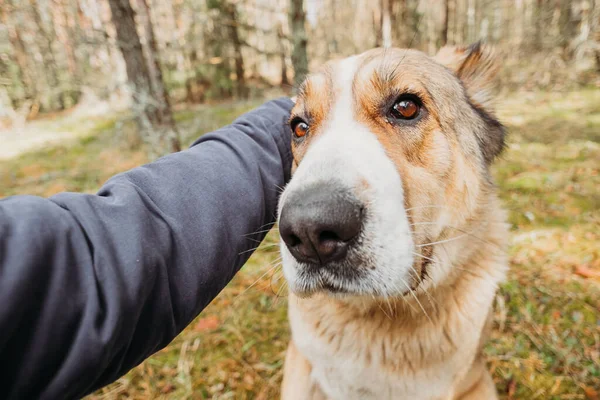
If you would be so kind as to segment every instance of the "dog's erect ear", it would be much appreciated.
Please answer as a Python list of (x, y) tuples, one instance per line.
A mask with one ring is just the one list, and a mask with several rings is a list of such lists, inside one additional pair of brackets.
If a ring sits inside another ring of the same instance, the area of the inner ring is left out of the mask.
[(499, 69), (499, 61), (493, 48), (480, 42), (477, 42), (467, 47), (446, 46), (440, 49), (434, 58), (438, 62), (452, 70), (463, 83), (471, 100), (478, 106), (487, 109), (493, 108), (493, 90), (496, 76)]
[(505, 145), (506, 132), (502, 124), (493, 116), (493, 92), (496, 75), (499, 69), (499, 62), (492, 47), (478, 42), (467, 47), (459, 47), (447, 46), (442, 48), (434, 58), (438, 62), (452, 70), (463, 83), (469, 97), (469, 103), (485, 124), (485, 132), (476, 132), (476, 136), (487, 166), (501, 153)]

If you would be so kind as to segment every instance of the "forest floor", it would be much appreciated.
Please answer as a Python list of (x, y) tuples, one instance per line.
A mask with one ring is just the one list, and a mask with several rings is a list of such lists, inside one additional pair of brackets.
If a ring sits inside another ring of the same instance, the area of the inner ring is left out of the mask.
[[(598, 400), (600, 396), (600, 196), (600, 90), (592, 89), (563, 93), (521, 93), (504, 96), (499, 105), (499, 115), (510, 131), (509, 147), (493, 169), (512, 226), (509, 279), (502, 286), (495, 303), (495, 323), (493, 335), (486, 348), (489, 364), (502, 399), (579, 399)], [(277, 257), (276, 235), (271, 233), (258, 251), (219, 297), (181, 334), (168, 346), (113, 384), (92, 395), (88, 399), (197, 399), (274, 399), (278, 396), (285, 350), (289, 337), (286, 315), (286, 297), (280, 271), (268, 272)], [(110, 176), (147, 161), (145, 151), (132, 149), (119, 133), (129, 124), (98, 118), (90, 122), (81, 136), (64, 144), (0, 161), (0, 197), (22, 193), (48, 196), (61, 191), (93, 192)], [(197, 136), (229, 122), (236, 116), (254, 106), (257, 102), (228, 104), (178, 111), (177, 118), (188, 143)]]

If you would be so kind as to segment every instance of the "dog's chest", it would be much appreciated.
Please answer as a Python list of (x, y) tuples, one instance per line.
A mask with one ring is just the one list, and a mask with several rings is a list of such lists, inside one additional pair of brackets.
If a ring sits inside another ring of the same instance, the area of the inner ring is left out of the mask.
[[(331, 400), (342, 399), (346, 400), (359, 399), (452, 399), (452, 392), (457, 380), (464, 374), (475, 354), (476, 344), (468, 340), (456, 345), (445, 343), (438, 343), (425, 337), (418, 339), (414, 337), (408, 338), (388, 331), (384, 328), (369, 330), (360, 324), (345, 321), (344, 326), (336, 325), (336, 321), (328, 321), (331, 330), (321, 330), (321, 335), (315, 335), (314, 325), (304, 319), (291, 318), (294, 341), (298, 349), (307, 359), (312, 367), (311, 377)], [(446, 341), (447, 335), (429, 335)]]
[[(343, 399), (347, 400), (388, 399), (449, 399), (455, 378), (455, 371), (438, 368), (408, 372), (408, 367), (402, 371), (394, 371), (393, 369), (367, 363), (364, 357), (343, 357), (320, 347), (317, 343), (300, 345), (300, 350), (308, 359), (312, 366), (311, 377), (331, 400)], [(371, 356), (379, 357), (375, 353)]]

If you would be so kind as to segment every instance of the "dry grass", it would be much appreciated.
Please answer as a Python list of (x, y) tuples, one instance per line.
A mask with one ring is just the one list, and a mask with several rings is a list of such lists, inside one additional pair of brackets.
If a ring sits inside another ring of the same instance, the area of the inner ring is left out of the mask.
[[(495, 168), (495, 174), (512, 223), (511, 271), (497, 298), (494, 334), (486, 350), (499, 392), (504, 399), (597, 399), (600, 388), (600, 157), (600, 93), (591, 89), (567, 93), (525, 93), (507, 96), (500, 104), (500, 114), (511, 130), (510, 146)], [(275, 234), (271, 236), (220, 296), (171, 344), (115, 383), (92, 395), (90, 399), (137, 399), (160, 398), (277, 399), (284, 354), (289, 335), (287, 326), (285, 289), (279, 272), (265, 274), (276, 262)], [(114, 139), (113, 123), (99, 126), (94, 135), (71, 146), (30, 154), (0, 164), (0, 195), (23, 193), (49, 195), (61, 190), (92, 191), (110, 176), (144, 161), (145, 155), (120, 146)], [(251, 105), (180, 112), (179, 119), (193, 134), (221, 126)]]

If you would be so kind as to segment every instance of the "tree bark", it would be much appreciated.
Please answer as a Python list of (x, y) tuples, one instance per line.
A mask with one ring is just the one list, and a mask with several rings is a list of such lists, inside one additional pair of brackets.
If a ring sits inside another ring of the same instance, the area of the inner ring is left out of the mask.
[(450, 8), (449, 6), (450, 0), (444, 0), (443, 19), (442, 23), (441, 42), (441, 46), (445, 46), (448, 42), (448, 36), (449, 18), (449, 14)]
[(54, 37), (45, 29), (41, 16), (39, 12), (38, 5), (36, 0), (29, 0), (33, 18), (41, 38), (40, 45), (49, 87), (51, 94), (50, 99), (52, 107), (53, 100), (58, 100), (58, 109), (65, 110), (65, 104), (62, 95), (62, 90), (58, 72), (58, 67), (53, 48)]
[(573, 15), (572, 10), (571, 1), (567, 0), (560, 0), (560, 15), (559, 20), (560, 40), (560, 44), (566, 57), (569, 58), (571, 57), (569, 48), (571, 41), (575, 35), (576, 31), (576, 25), (573, 21)]
[(14, 23), (15, 19), (11, 15), (14, 6), (11, 1), (0, 0), (0, 21), (7, 28), (9, 41), (13, 49), (15, 56), (15, 60), (19, 70), (19, 77), (24, 89), (24, 96), (26, 100), (36, 101), (36, 90), (30, 70), (30, 66), (27, 53), (26, 48), (19, 31)]
[(279, 23), (277, 33), (278, 31), (278, 38), (280, 55), (281, 71), (281, 86), (286, 87), (290, 85), (288, 77), (286, 57), (286, 53), (284, 43), (284, 36), (283, 27)]
[(53, 12), (56, 13), (54, 18), (56, 25), (60, 31), (60, 36), (57, 31), (57, 36), (64, 48), (67, 58), (67, 66), (70, 78), (68, 84), (63, 91), (63, 98), (68, 97), (70, 100), (70, 106), (76, 105), (80, 97), (82, 81), (82, 77), (81, 66), (83, 63), (79, 61), (75, 51), (76, 41), (80, 38), (72, 27), (70, 22), (72, 13), (69, 10), (69, 3), (65, 0), (53, 0)]
[(381, 0), (381, 9), (382, 15), (381, 30), (382, 44), (384, 48), (390, 48), (392, 45), (392, 36), (391, 15), (390, 17), (391, 11), (391, 0)]
[(291, 0), (290, 9), (290, 23), (292, 31), (293, 50), (292, 51), (292, 62), (294, 70), (294, 84), (299, 85), (308, 73), (307, 38), (305, 24), (306, 15), (303, 5), (303, 0)]
[(145, 28), (147, 36), (148, 44), (147, 59), (149, 63), (149, 67), (153, 97), (157, 104), (158, 123), (167, 136), (170, 146), (172, 152), (181, 151), (181, 145), (178, 132), (175, 123), (168, 93), (165, 87), (159, 55), (158, 47), (154, 31), (148, 0), (142, 0), (140, 2), (146, 18), (146, 24)]
[(595, 44), (594, 56), (596, 63), (596, 69), (599, 74), (600, 72), (600, 0), (595, 0), (593, 3), (591, 13), (591, 27), (592, 39)]
[(244, 62), (242, 52), (242, 41), (241, 41), (238, 29), (237, 16), (237, 12), (235, 4), (228, 2), (224, 6), (224, 15), (231, 22), (227, 25), (228, 27), (230, 40), (233, 46), (234, 52), (234, 57), (235, 71), (237, 80), (236, 83), (237, 95), (241, 98), (247, 98), (247, 88), (245, 80), (245, 73)]
[[(113, 23), (116, 31), (118, 46), (124, 58), (128, 79), (133, 91), (134, 112), (144, 139), (149, 141), (155, 152), (162, 153), (162, 148), (168, 147), (172, 151), (180, 151), (180, 146), (167, 94), (165, 90), (159, 63), (156, 53), (152, 51), (151, 59), (156, 70), (158, 88), (154, 91), (151, 76), (143, 51), (141, 40), (136, 28), (135, 13), (128, 0), (109, 0)], [(156, 49), (156, 42), (153, 33), (148, 32), (149, 38), (149, 47)], [(157, 92), (163, 94), (157, 96)]]

